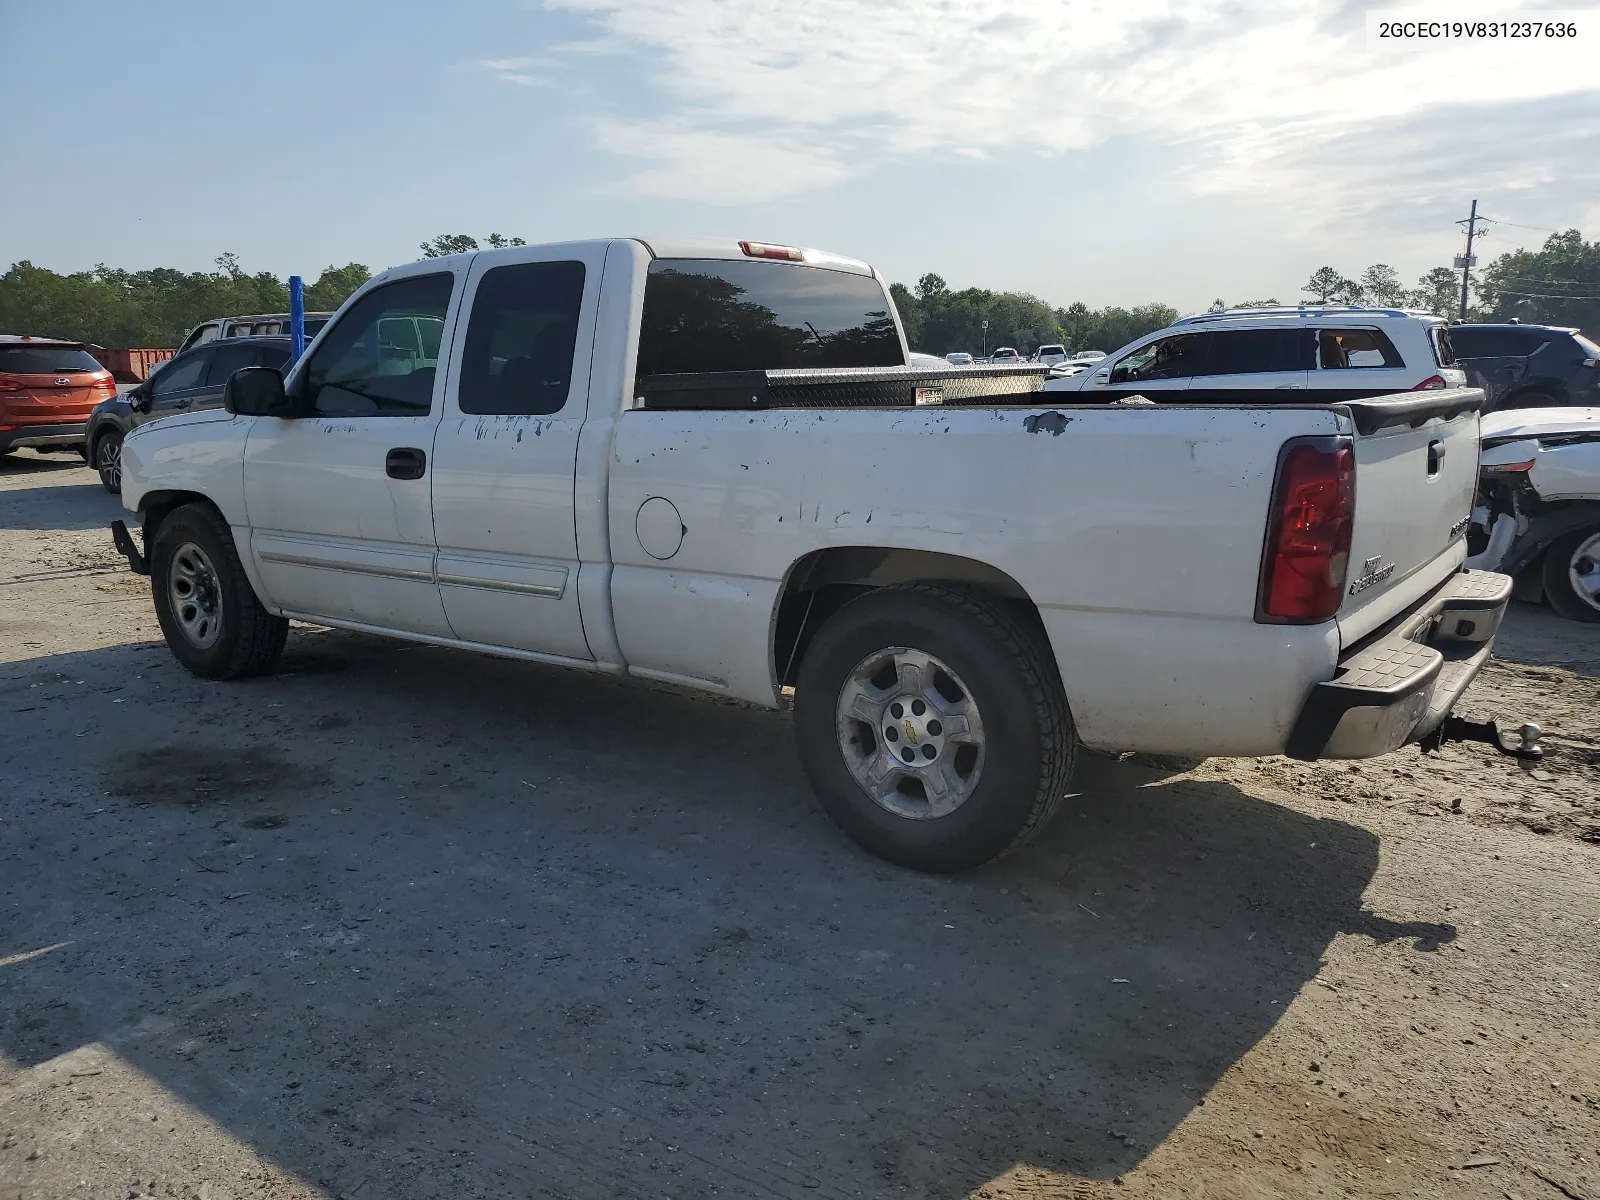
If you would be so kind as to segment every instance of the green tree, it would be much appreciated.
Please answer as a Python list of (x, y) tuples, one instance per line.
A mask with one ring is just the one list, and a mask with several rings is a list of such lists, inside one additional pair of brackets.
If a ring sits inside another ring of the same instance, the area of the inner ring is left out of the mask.
[(1365, 303), (1380, 307), (1401, 307), (1406, 301), (1407, 293), (1397, 271), (1389, 265), (1379, 263), (1368, 267), (1360, 278), (1360, 287)]
[(1576, 326), (1592, 335), (1600, 335), (1600, 241), (1586, 242), (1576, 228), (1550, 235), (1538, 251), (1519, 250), (1498, 256), (1484, 271), (1478, 281), (1486, 318), (1502, 321), (1514, 317), (1524, 322)]
[(1461, 281), (1459, 273), (1447, 267), (1435, 267), (1419, 278), (1418, 287), (1407, 295), (1407, 305), (1444, 317), (1453, 319), (1459, 316)]
[(1346, 278), (1330, 266), (1322, 266), (1310, 276), (1303, 290), (1322, 304), (1343, 304), (1356, 302), (1351, 296), (1359, 297), (1360, 285)]
[(440, 235), (419, 245), (424, 258), (431, 258), (477, 250), (479, 245), (476, 239), (464, 234)]
[(921, 312), (917, 297), (903, 283), (893, 283), (889, 287), (891, 298), (898, 313), (909, 346), (921, 346)]
[(371, 278), (371, 272), (364, 264), (350, 263), (342, 267), (330, 265), (324, 269), (316, 281), (305, 289), (305, 309), (312, 311), (334, 311), (358, 288)]
[[(477, 250), (481, 247), (478, 240), (466, 234), (445, 234), (419, 244), (424, 258), (430, 258)], [(501, 248), (527, 245), (523, 239), (490, 232), (482, 243), (489, 248)]]

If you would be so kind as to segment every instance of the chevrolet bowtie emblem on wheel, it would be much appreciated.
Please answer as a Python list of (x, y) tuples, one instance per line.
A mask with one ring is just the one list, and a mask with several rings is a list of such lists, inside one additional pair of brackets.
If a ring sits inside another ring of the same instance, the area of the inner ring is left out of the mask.
[(904, 730), (907, 742), (911, 745), (916, 745), (918, 740), (914, 725), (910, 720), (904, 720)]
[(1350, 585), (1349, 594), (1355, 595), (1386, 580), (1395, 570), (1395, 563), (1385, 563), (1382, 554), (1370, 557), (1364, 561), (1360, 577)]

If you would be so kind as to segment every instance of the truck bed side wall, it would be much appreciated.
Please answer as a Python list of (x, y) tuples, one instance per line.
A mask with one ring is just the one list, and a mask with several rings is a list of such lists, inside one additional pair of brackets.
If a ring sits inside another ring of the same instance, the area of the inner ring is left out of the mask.
[[(1053, 644), (1080, 735), (1092, 747), (1191, 753), (1269, 753), (1280, 749), (1311, 685), (1332, 675), (1339, 646), (1337, 628), (1258, 625), (1253, 620), (1258, 571), (1278, 449), (1290, 436), (1339, 432), (1338, 417), (1324, 410), (1100, 408), (1040, 412), (1020, 409), (789, 410), (749, 413), (625, 411), (613, 435), (609, 515), (616, 628), (623, 655), (639, 673), (698, 680), (734, 695), (770, 705), (776, 698), (771, 646), (776, 604), (791, 566), (808, 553), (830, 547), (863, 546), (925, 550), (977, 559), (1016, 579), (1036, 605)], [(639, 533), (640, 508), (655, 496), (671, 502), (681, 516), (682, 544), (664, 561), (645, 551)]]

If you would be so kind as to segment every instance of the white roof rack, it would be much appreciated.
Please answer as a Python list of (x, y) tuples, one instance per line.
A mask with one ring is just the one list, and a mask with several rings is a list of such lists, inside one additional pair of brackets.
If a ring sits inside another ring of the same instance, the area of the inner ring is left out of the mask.
[(1350, 315), (1355, 316), (1389, 318), (1434, 317), (1432, 313), (1422, 310), (1357, 306), (1300, 305), (1234, 309), (1196, 314), (1178, 319), (1173, 326), (1256, 317), (1284, 317), (1315, 318)]

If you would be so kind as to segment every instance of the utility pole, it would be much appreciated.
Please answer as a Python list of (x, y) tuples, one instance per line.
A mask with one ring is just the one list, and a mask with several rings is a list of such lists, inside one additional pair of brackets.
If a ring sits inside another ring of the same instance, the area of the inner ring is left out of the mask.
[(1460, 304), (1459, 319), (1464, 322), (1467, 317), (1470, 273), (1476, 261), (1472, 251), (1477, 219), (1477, 200), (1473, 199), (1469, 219), (1457, 223), (1466, 225), (1466, 253), (1458, 259), (1456, 263), (1463, 273)]

